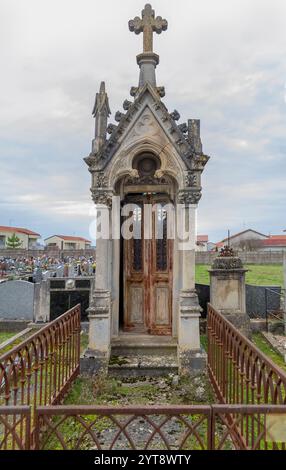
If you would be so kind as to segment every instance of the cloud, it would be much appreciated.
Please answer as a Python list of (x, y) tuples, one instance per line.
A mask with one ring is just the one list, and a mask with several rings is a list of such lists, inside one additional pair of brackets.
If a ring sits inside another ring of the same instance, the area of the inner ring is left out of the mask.
[[(0, 103), (0, 147), (1, 169), (0, 202), (1, 223), (27, 226), (47, 236), (54, 232), (71, 233), (88, 236), (90, 197), (90, 176), (82, 158), (90, 152), (94, 124), (91, 114), (95, 94), (102, 79), (106, 80), (113, 116), (128, 96), (130, 87), (137, 84), (139, 74), (135, 56), (142, 49), (142, 36), (134, 36), (128, 30), (127, 21), (140, 13), (144, 2), (137, 0), (111, 1), (91, 0), (51, 0), (47, 2), (43, 0), (0, 0), (0, 52), (2, 61)], [(227, 229), (239, 230), (248, 224), (264, 232), (280, 232), (285, 226), (286, 146), (285, 130), (286, 120), (285, 85), (286, 81), (285, 58), (286, 53), (285, 26), (286, 5), (284, 0), (239, 0), (231, 0), (191, 2), (187, 0), (172, 2), (153, 0), (156, 13), (169, 20), (168, 31), (154, 38), (155, 49), (160, 55), (160, 64), (157, 69), (157, 83), (166, 87), (165, 103), (170, 110), (179, 109), (182, 122), (189, 118), (200, 118), (204, 149), (211, 157), (203, 176), (203, 197), (199, 207), (199, 230), (210, 234), (214, 241), (224, 236)]]

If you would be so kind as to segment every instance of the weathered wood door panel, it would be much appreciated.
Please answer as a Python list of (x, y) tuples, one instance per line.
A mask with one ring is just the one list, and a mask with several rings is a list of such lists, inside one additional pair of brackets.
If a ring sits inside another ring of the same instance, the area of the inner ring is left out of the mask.
[[(137, 196), (130, 200), (139, 207), (131, 214), (134, 225), (131, 230), (141, 233), (141, 239), (132, 238), (124, 241), (123, 261), (124, 265), (124, 329), (128, 331), (142, 331), (156, 335), (170, 335), (172, 330), (172, 291), (173, 241), (167, 239), (167, 212), (164, 208), (165, 200), (160, 196)], [(144, 226), (144, 211), (150, 215), (151, 229), (147, 229), (150, 235), (145, 239)], [(154, 207), (156, 203), (156, 210), (150, 212), (150, 204)], [(147, 210), (145, 204), (149, 204), (149, 209)]]

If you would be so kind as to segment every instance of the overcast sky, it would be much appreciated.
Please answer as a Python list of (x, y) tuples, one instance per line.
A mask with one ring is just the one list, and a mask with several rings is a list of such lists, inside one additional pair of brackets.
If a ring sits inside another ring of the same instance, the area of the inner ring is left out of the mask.
[[(1, 185), (0, 190), (0, 225), (24, 226), (41, 233), (43, 237), (56, 233), (89, 236), (90, 212), (90, 174), (82, 159), (90, 153), (94, 124), (91, 114), (95, 95), (101, 80), (105, 80), (113, 117), (129, 94), (130, 87), (137, 84), (139, 73), (135, 55), (142, 51), (142, 37), (129, 32), (128, 20), (139, 14), (144, 6), (144, 0), (0, 0), (0, 55), (1, 59), (0, 128)], [(178, 109), (182, 123), (189, 118), (200, 118), (204, 152), (212, 157), (203, 174), (203, 194), (198, 213), (199, 233), (208, 233), (213, 242), (224, 238), (228, 228), (233, 233), (249, 227), (265, 233), (281, 233), (286, 227), (286, 9), (286, 0), (153, 0), (152, 5), (157, 14), (168, 20), (169, 29), (154, 38), (154, 49), (160, 56), (160, 64), (157, 69), (157, 83), (166, 87), (164, 102), (170, 111)]]

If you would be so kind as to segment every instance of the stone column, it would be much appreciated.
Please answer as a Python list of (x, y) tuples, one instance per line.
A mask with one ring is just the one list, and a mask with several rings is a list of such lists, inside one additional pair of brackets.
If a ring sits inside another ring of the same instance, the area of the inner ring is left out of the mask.
[(240, 258), (232, 256), (218, 256), (214, 261), (211, 270), (209, 270), (210, 276), (210, 303), (216, 310), (222, 314), (237, 328), (246, 336), (250, 336), (250, 319), (246, 312), (245, 276), (247, 271), (244, 267)]
[(137, 62), (140, 68), (139, 84), (139, 88), (142, 88), (146, 83), (150, 83), (154, 87), (156, 87), (156, 78), (155, 69), (159, 62), (159, 56), (152, 52), (145, 52), (137, 56)]
[(107, 366), (110, 354), (111, 324), (111, 304), (110, 281), (109, 277), (110, 273), (109, 260), (110, 262), (110, 239), (111, 229), (110, 225), (111, 219), (111, 205), (97, 204), (97, 214), (100, 218), (101, 222), (100, 226), (101, 232), (100, 234), (97, 226), (96, 255), (96, 270), (93, 297), (91, 304), (88, 310), (89, 316), (89, 344), (88, 349), (84, 355), (84, 359), (81, 364), (82, 371), (95, 372), (101, 368)]
[(196, 218), (197, 204), (185, 204), (178, 207), (179, 214), (182, 210), (182, 222), (185, 228), (185, 233), (189, 232), (189, 240), (179, 242), (179, 249), (181, 250), (182, 270), (182, 287), (180, 291), (179, 323), (178, 334), (178, 349), (179, 361), (181, 372), (189, 372), (195, 369), (200, 369), (204, 366), (205, 362), (202, 358), (200, 346), (200, 328), (199, 323), (201, 308), (199, 305), (198, 298), (195, 288), (195, 249), (196, 227)]

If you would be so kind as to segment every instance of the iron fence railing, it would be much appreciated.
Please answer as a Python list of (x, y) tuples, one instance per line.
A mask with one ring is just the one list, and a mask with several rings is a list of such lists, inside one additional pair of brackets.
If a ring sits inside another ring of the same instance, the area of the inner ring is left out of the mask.
[(211, 435), (212, 439), (211, 448), (215, 450), (286, 450), (286, 436), (285, 429), (286, 405), (212, 405), (213, 414)]
[(77, 305), (21, 343), (0, 357), (0, 405), (10, 406), (29, 405), (33, 406), (54, 404), (60, 401), (67, 389), (79, 372), (80, 346), (80, 305)]
[(243, 335), (222, 315), (218, 312), (209, 304), (208, 309), (208, 324), (207, 328), (208, 336), (208, 368), (210, 377), (216, 393), (221, 403), (242, 404), (286, 404), (286, 373), (275, 364), (247, 338)]
[(31, 410), (29, 406), (4, 406), (0, 408), (0, 450), (30, 450), (31, 424)]
[(32, 437), (30, 433), (30, 425), (33, 409), (28, 407), (0, 407), (0, 449), (61, 450), (207, 450), (285, 450), (286, 446), (285, 424), (286, 405), (225, 405), (189, 406), (127, 406), (123, 408), (114, 406), (58, 406), (36, 407), (35, 412), (36, 419)]

